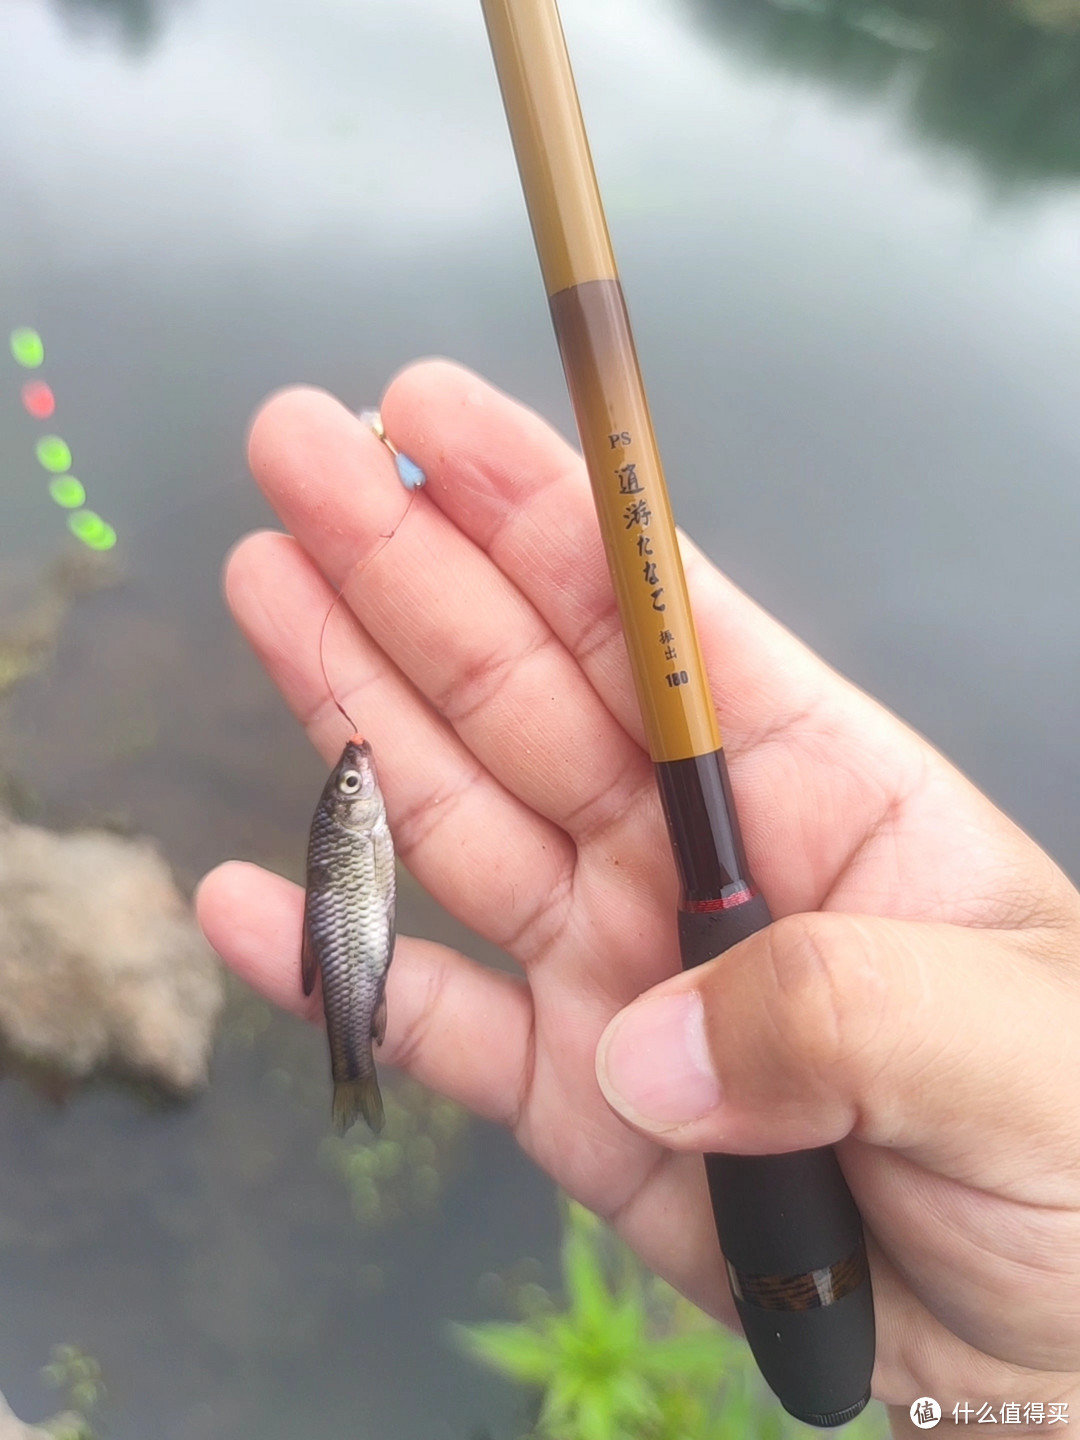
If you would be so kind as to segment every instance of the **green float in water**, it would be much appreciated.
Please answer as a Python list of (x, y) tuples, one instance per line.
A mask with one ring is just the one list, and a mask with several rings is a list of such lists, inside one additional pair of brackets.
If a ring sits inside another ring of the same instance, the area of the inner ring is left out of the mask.
[(75, 512), (68, 517), (68, 526), (72, 533), (91, 549), (103, 551), (113, 548), (117, 541), (116, 531), (94, 512), (82, 509)]
[(28, 327), (21, 327), (12, 331), (10, 338), (10, 346), (13, 357), (20, 366), (29, 369), (35, 369), (41, 366), (44, 360), (44, 345), (38, 332)]
[(60, 475), (49, 482), (48, 490), (51, 496), (56, 503), (66, 509), (76, 509), (84, 504), (86, 499), (86, 493), (84, 487), (78, 479), (70, 475)]
[(48, 435), (41, 438), (36, 444), (36, 455), (43, 468), (54, 474), (61, 474), (70, 469), (72, 458), (70, 450), (66, 443), (57, 436)]

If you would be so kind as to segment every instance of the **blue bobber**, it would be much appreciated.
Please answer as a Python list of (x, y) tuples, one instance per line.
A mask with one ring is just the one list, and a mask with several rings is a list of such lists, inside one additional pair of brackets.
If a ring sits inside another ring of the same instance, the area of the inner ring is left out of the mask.
[(421, 487), (426, 483), (426, 476), (422, 469), (402, 453), (396, 452), (394, 458), (399, 477), (406, 488), (412, 491)]

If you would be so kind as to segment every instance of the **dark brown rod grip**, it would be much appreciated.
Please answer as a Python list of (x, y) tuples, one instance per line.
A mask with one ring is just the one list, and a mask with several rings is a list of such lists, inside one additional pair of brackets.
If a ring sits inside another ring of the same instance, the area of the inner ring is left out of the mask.
[[(855, 1417), (868, 1404), (875, 1351), (874, 1310), (861, 1220), (833, 1150), (829, 1147), (771, 1156), (706, 1155), (705, 1164), (716, 1227), (740, 1321), (762, 1374), (790, 1414), (810, 1425), (833, 1428)], [(684, 969), (706, 963), (772, 922), (768, 907), (751, 882), (736, 822), (722, 752), (656, 767), (683, 883), (678, 923), (680, 951)]]

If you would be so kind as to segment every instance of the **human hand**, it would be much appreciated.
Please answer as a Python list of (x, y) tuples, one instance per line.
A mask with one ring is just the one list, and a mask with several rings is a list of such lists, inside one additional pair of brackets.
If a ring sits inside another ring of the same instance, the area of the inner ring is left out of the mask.
[[(750, 864), (778, 922), (695, 972), (679, 974), (674, 870), (582, 460), (537, 417), (459, 367), (429, 361), (398, 376), (381, 405), (388, 434), (430, 477), (389, 542), (407, 503), (386, 450), (360, 421), (322, 392), (289, 391), (269, 401), (251, 432), (251, 469), (290, 534), (250, 535), (230, 556), (225, 588), (238, 623), (329, 764), (347, 735), (320, 673), (318, 632), (339, 582), (350, 613), (331, 626), (335, 689), (372, 743), (399, 856), (443, 906), (517, 959), (525, 979), (490, 970), (439, 944), (400, 935), (388, 983), (388, 1034), (380, 1056), (512, 1132), (561, 1187), (609, 1220), (650, 1266), (711, 1312), (732, 1319), (699, 1152), (765, 1153), (834, 1143), (867, 1226), (880, 1338), (873, 1393), (895, 1407), (898, 1428), (912, 1399), (1043, 1402), (1080, 1399), (1080, 897), (1046, 855), (916, 734), (828, 668), (684, 542), (687, 577), (722, 728)], [(228, 964), (276, 1004), (319, 1020), (298, 979), (302, 890), (251, 865), (228, 863), (203, 880), (197, 903), (205, 933)]]

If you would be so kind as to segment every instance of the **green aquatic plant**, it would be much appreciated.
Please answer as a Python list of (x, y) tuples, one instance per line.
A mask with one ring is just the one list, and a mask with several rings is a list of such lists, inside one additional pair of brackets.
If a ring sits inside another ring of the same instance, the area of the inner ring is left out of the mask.
[(14, 644), (0, 636), (0, 694), (37, 670), (40, 664), (39, 657), (31, 646)]
[(0, 697), (23, 679), (43, 669), (54, 655), (59, 634), (76, 602), (93, 593), (120, 583), (121, 572), (112, 559), (104, 553), (89, 551), (81, 554), (64, 553), (43, 573), (8, 577), (0, 595)]
[(460, 1107), (411, 1081), (398, 1080), (384, 1089), (386, 1119), (385, 1130), (377, 1137), (360, 1124), (344, 1136), (329, 1135), (319, 1144), (320, 1161), (344, 1180), (357, 1221), (373, 1229), (404, 1216), (428, 1214), (437, 1202), (456, 1159), (469, 1120), (466, 1112)]
[(48, 1422), (47, 1429), (53, 1440), (98, 1440), (97, 1432), (93, 1430), (85, 1419), (79, 1416), (65, 1415), (55, 1420)]
[[(459, 1343), (480, 1362), (539, 1393), (539, 1410), (530, 1440), (754, 1440), (790, 1440), (813, 1432), (786, 1415), (762, 1382), (747, 1346), (643, 1268), (626, 1248), (616, 1243), (602, 1223), (579, 1205), (567, 1203), (561, 1252), (565, 1301), (561, 1308), (534, 1283), (521, 1288), (515, 1298), (520, 1321), (453, 1327)], [(876, 1406), (846, 1429), (844, 1440), (883, 1440), (888, 1433), (883, 1414)]]
[(50, 1386), (64, 1394), (69, 1412), (50, 1422), (47, 1427), (57, 1440), (98, 1440), (88, 1417), (106, 1395), (99, 1362), (73, 1345), (64, 1344), (52, 1347), (50, 1363), (42, 1368), (42, 1376)]

